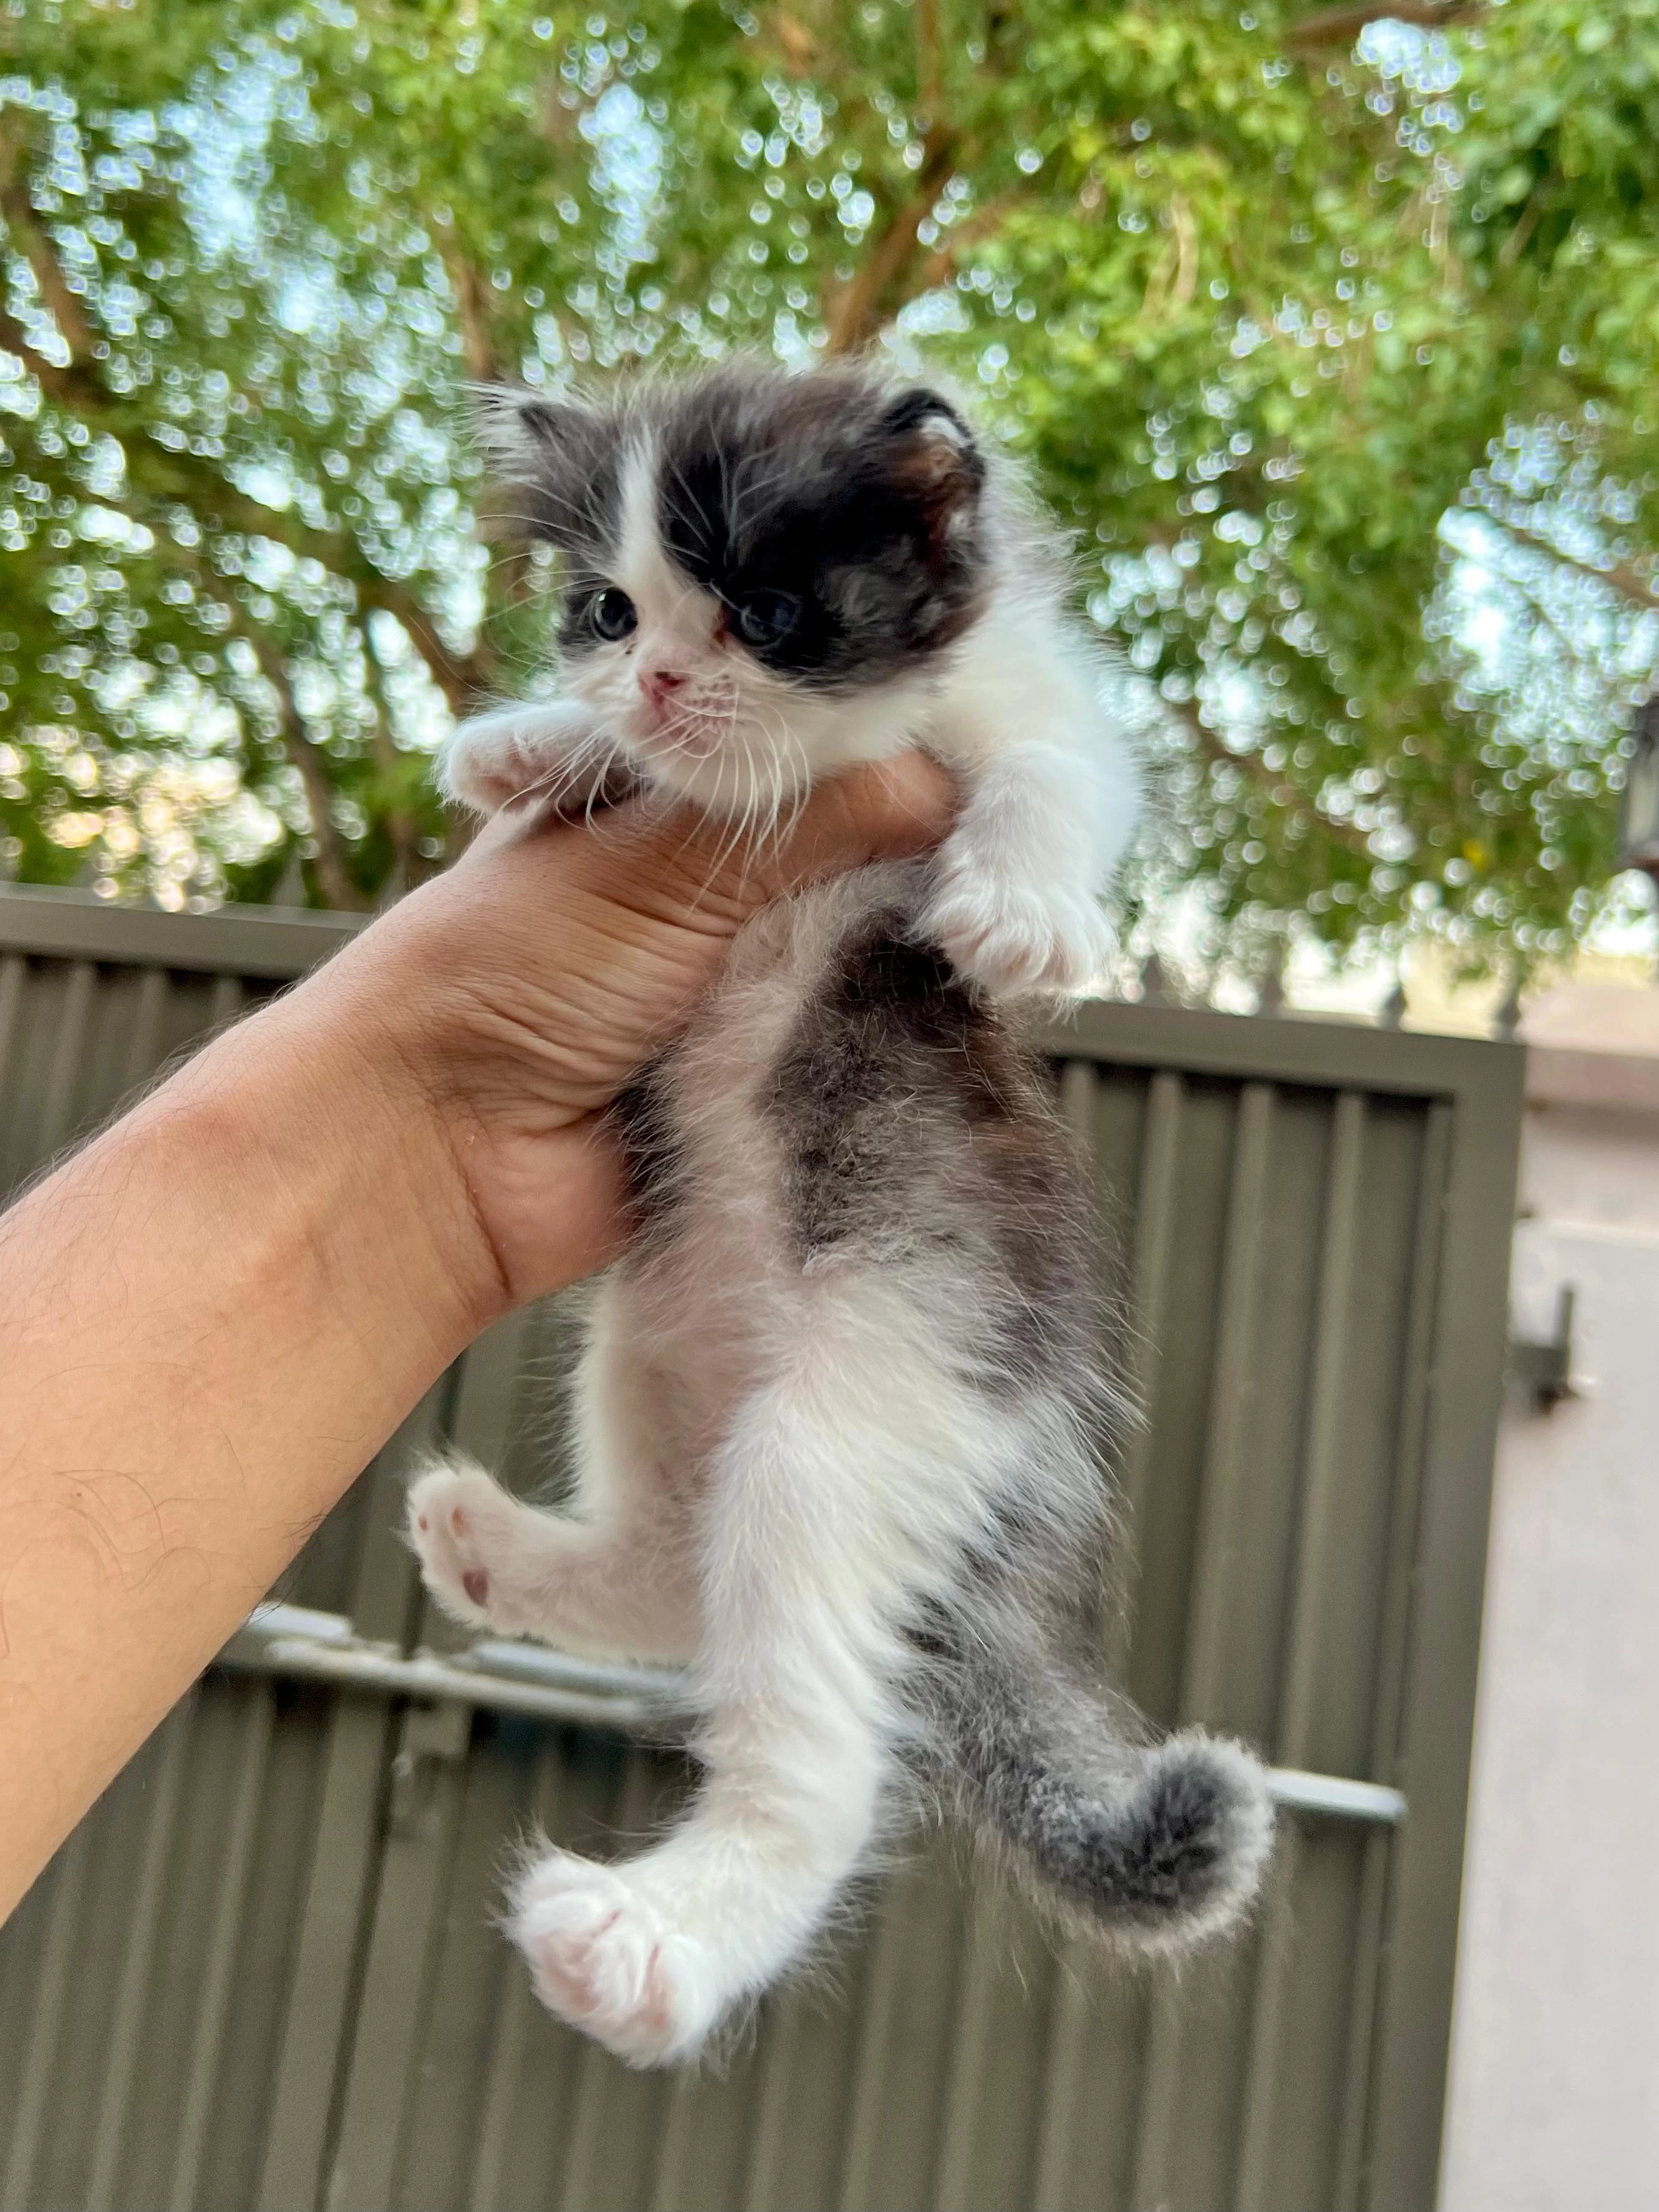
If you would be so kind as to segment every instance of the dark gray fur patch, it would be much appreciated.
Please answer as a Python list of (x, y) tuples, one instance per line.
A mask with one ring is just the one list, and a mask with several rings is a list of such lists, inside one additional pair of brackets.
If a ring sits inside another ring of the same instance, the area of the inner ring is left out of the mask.
[(1063, 1370), (1087, 1370), (1095, 1358), (1099, 1273), (1089, 1207), (1069, 1138), (1052, 1111), (1037, 1068), (995, 1012), (957, 981), (940, 951), (908, 936), (904, 915), (874, 914), (841, 948), (776, 1068), (769, 1106), (784, 1146), (787, 1201), (803, 1261), (845, 1245), (884, 1253), (946, 1247), (972, 1272), (983, 1294), (988, 1379), (1003, 1373), (1024, 1386)]
[(664, 1228), (681, 1205), (685, 1194), (687, 1164), (674, 1106), (672, 1055), (668, 1054), (648, 1064), (638, 1077), (612, 1101), (606, 1117), (617, 1139), (630, 1206), (641, 1231), (647, 1237)]

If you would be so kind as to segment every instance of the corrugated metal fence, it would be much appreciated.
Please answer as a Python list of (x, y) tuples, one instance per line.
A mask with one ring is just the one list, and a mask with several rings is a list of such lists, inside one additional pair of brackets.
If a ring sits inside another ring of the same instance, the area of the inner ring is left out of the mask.
[[(1151, 1712), (1243, 1732), (1285, 1768), (1378, 1784), (1348, 1813), (1287, 1810), (1275, 1887), (1253, 1938), (1182, 1976), (1134, 1978), (1053, 1954), (1014, 1904), (927, 1853), (888, 1883), (823, 1979), (778, 1993), (725, 2072), (635, 2076), (542, 2015), (491, 1920), (503, 1850), (532, 1819), (583, 1849), (640, 1836), (684, 1779), (675, 1762), (609, 1727), (561, 1724), (470, 1698), (399, 1695), (404, 1655), (458, 1643), (428, 1612), (393, 1528), (409, 1457), (439, 1432), (533, 1482), (561, 1343), (557, 1312), (534, 1312), (494, 1333), (418, 1410), (314, 1540), (282, 1594), (344, 1652), (371, 1651), (392, 1687), (345, 1687), (283, 1671), (280, 1642), (202, 1681), (80, 1828), (0, 1938), (0, 2206), (337, 2208), (1425, 2206), (1434, 2194), (1521, 1084), (1517, 1049), (1327, 1025), (1110, 1005), (1053, 1040), (1060, 1085), (1130, 1258), (1151, 1424), (1127, 1472), (1137, 1571), (1114, 1656)], [(325, 918), (114, 912), (73, 896), (0, 893), (0, 1183), (9, 1187), (179, 1048), (307, 969), (343, 932)]]

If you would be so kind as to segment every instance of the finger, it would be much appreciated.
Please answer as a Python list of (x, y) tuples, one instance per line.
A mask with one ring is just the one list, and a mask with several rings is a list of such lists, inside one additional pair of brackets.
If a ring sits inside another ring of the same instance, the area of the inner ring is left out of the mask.
[(888, 859), (906, 858), (929, 850), (944, 837), (955, 811), (957, 793), (949, 774), (926, 756), (913, 751), (894, 760), (866, 764), (832, 780), (816, 791), (775, 852), (738, 872), (739, 883), (748, 878), (756, 905), (854, 867)]
[(666, 819), (624, 807), (611, 823), (597, 826), (593, 850), (604, 853), (605, 872), (613, 881), (631, 878), (630, 904), (698, 931), (727, 935), (766, 903), (800, 888), (870, 862), (912, 855), (930, 849), (947, 831), (955, 806), (955, 787), (945, 769), (916, 752), (889, 761), (866, 764), (820, 786), (777, 838), (759, 853), (732, 837), (727, 823), (678, 810)]

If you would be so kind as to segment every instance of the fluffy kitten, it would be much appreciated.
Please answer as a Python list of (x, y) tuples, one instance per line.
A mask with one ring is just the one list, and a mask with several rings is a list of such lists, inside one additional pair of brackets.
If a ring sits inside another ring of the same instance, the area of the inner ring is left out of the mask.
[(1255, 1893), (1272, 1829), (1264, 1774), (1243, 1749), (1193, 1730), (1162, 1741), (1091, 1662), (1110, 1515), (1103, 1466), (1129, 1421), (1086, 1186), (1039, 1071), (994, 1005), (996, 997), (1086, 987), (1107, 949), (1097, 899), (1133, 824), (1136, 774), (1100, 710), (1088, 647), (1061, 612), (1062, 562), (1018, 487), (945, 399), (857, 367), (795, 375), (739, 363), (592, 405), (502, 395), (494, 425), (526, 519), (567, 556), (562, 699), (489, 714), (456, 732), (444, 769), (453, 793), (486, 810), (537, 787), (574, 805), (629, 786), (672, 791), (744, 826), (769, 822), (817, 776), (920, 741), (957, 772), (964, 805), (935, 861), (872, 867), (771, 908), (749, 925), (696, 1023), (613, 1109), (643, 1226), (597, 1291), (575, 1394), (576, 1510), (539, 1512), (466, 1463), (435, 1468), (412, 1491), (409, 1527), (430, 1589), (463, 1622), (690, 1667), (704, 1778), (689, 1813), (656, 1847), (616, 1866), (550, 1850), (518, 1879), (509, 1924), (549, 2007), (638, 2064), (680, 2059), (806, 1949), (842, 1890), (919, 1788), (951, 1803), (1073, 1922), (1146, 1948), (1176, 1948), (1231, 1922)]

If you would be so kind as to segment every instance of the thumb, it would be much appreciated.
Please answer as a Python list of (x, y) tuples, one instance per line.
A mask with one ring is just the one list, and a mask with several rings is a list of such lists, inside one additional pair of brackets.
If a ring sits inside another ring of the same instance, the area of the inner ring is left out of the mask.
[(756, 853), (719, 822), (700, 823), (663, 855), (673, 877), (691, 894), (687, 903), (732, 928), (774, 900), (849, 870), (882, 860), (907, 858), (932, 849), (949, 830), (957, 794), (947, 771), (921, 753), (910, 752), (890, 760), (863, 764), (819, 786), (777, 837)]

